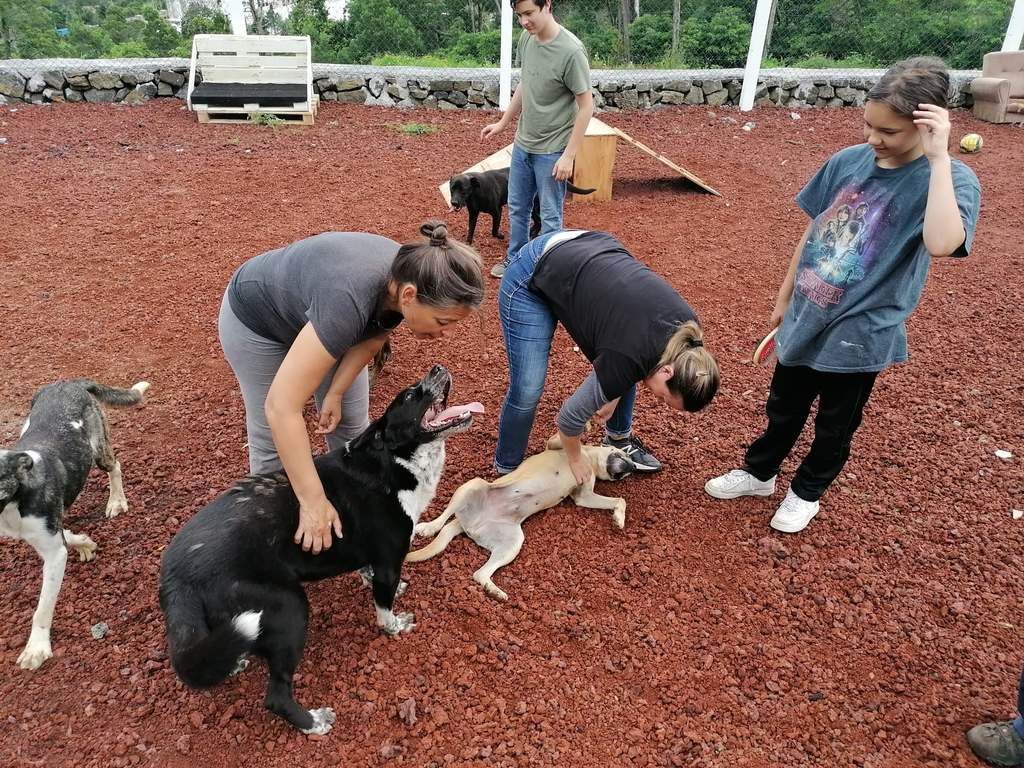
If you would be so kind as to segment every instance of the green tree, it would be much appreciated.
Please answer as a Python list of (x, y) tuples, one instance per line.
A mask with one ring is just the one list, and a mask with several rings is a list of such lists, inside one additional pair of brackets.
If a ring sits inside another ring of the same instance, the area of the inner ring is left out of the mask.
[(500, 58), (500, 30), (494, 29), (473, 33), (464, 33), (459, 36), (448, 50), (448, 55), (455, 60), (471, 62), (486, 65), (498, 65)]
[(420, 54), (424, 52), (422, 40), (409, 20), (402, 16), (388, 0), (353, 0), (348, 8), (350, 41), (346, 47), (344, 57), (347, 62), (356, 63), (367, 63), (376, 55), (385, 53)]
[(230, 20), (221, 10), (212, 8), (200, 3), (189, 3), (183, 12), (181, 22), (181, 35), (185, 38), (190, 38), (197, 34), (223, 34), (230, 33)]
[(103, 58), (108, 56), (113, 43), (108, 34), (101, 27), (86, 25), (76, 20), (71, 23), (67, 42), (72, 55), (77, 58)]
[(142, 36), (142, 41), (153, 56), (164, 56), (171, 55), (182, 43), (181, 37), (171, 25), (160, 17), (156, 9), (151, 6), (146, 6), (143, 11), (145, 26)]
[(704, 67), (743, 67), (750, 41), (751, 25), (737, 8), (728, 7), (715, 12), (710, 18), (690, 17), (682, 26), (680, 37), (680, 51), (685, 66)]
[(669, 17), (644, 14), (638, 17), (630, 24), (630, 35), (633, 61), (640, 64), (649, 64), (661, 60), (668, 54), (671, 47), (672, 37), (671, 21)]

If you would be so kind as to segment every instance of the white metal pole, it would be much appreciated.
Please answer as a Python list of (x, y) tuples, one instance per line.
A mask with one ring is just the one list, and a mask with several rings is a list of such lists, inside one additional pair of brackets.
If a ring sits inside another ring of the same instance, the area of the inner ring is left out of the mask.
[(773, 0), (757, 0), (755, 12), (740, 98), (740, 107), (744, 112), (752, 109), (769, 24)]
[(508, 108), (511, 98), (512, 43), (513, 13), (509, 0), (499, 0), (502, 5), (501, 17), (499, 91), (499, 107), (503, 111)]
[(242, 0), (222, 0), (222, 6), (230, 22), (232, 33), (236, 35), (246, 35), (247, 33), (242, 4)]
[(1024, 0), (1015, 0), (1003, 45), (1001, 51), (1016, 51), (1021, 49), (1024, 36)]

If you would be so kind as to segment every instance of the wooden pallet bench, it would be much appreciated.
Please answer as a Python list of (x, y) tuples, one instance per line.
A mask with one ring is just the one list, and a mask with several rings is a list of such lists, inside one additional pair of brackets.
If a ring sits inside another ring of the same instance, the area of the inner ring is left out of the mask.
[(309, 36), (232, 35), (204, 34), (193, 37), (187, 96), (188, 106), (202, 123), (249, 122), (251, 115), (269, 115), (286, 122), (312, 124), (320, 100), (313, 92), (311, 49)]

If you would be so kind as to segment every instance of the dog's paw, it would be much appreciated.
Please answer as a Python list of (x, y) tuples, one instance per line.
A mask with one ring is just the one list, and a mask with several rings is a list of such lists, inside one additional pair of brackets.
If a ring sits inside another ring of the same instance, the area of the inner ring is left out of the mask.
[(401, 597), (406, 591), (408, 587), (408, 581), (400, 580), (397, 585), (395, 595), (396, 598)]
[(244, 656), (240, 656), (236, 662), (235, 668), (227, 676), (232, 677), (237, 675), (244, 671), (250, 664), (250, 659)]
[(53, 655), (49, 640), (34, 642), (30, 640), (18, 658), (17, 663), (22, 669), (29, 670), (34, 670), (39, 668), (46, 660), (51, 659)]
[(305, 729), (301, 729), (304, 734), (311, 735), (326, 735), (332, 728), (332, 726), (336, 719), (333, 709), (326, 707), (308, 711), (313, 719), (313, 724), (311, 728)]
[(77, 553), (81, 562), (93, 561), (97, 548), (97, 544), (87, 537), (83, 537), (85, 540), (71, 546)]
[(382, 626), (383, 631), (388, 634), (394, 636), (399, 634), (411, 632), (416, 627), (413, 613), (396, 613)]
[(117, 498), (109, 498), (105, 511), (105, 516), (108, 518), (113, 518), (119, 515), (120, 513), (128, 511), (128, 504), (127, 499), (123, 497)]
[(482, 585), (486, 593), (490, 596), (502, 602), (507, 602), (509, 596), (492, 582), (489, 582)]
[(618, 529), (623, 529), (625, 524), (625, 518), (626, 504), (624, 500), (620, 500), (613, 511), (612, 518), (613, 523)]

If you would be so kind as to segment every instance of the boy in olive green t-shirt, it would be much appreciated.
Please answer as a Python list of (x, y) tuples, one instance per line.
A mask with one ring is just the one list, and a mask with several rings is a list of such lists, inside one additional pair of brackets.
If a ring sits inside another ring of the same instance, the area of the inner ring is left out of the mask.
[(520, 112), (509, 176), (508, 204), (509, 212), (509, 242), (506, 258), (491, 269), (491, 276), (501, 277), (508, 260), (527, 242), (530, 214), (535, 196), (539, 196), (542, 233), (562, 229), (565, 182), (572, 177), (574, 160), (593, 112), (589, 66), (584, 45), (568, 30), (560, 26), (552, 15), (550, 0), (509, 0), (524, 30), (517, 45), (522, 78), (501, 120), (483, 127), (480, 138), (488, 138), (502, 132)]

